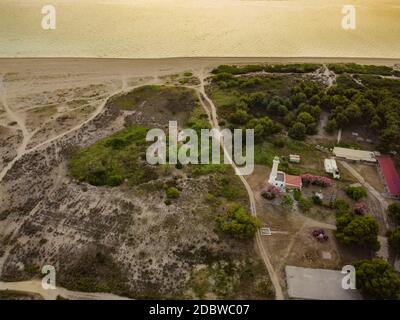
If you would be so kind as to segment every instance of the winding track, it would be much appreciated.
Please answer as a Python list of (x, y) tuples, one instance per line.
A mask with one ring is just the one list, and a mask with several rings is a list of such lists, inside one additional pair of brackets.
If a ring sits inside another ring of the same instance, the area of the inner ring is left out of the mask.
[[(260, 230), (256, 234), (256, 241), (258, 249), (269, 274), (269, 276), (274, 287), (276, 300), (284, 300), (284, 297), (281, 285), (280, 286), (279, 278), (271, 262), (267, 248), (263, 245)], [(201, 88), (197, 89), (201, 97), (200, 101), (207, 114), (211, 116), (210, 121), (214, 129), (220, 130), (218, 122), (216, 108), (213, 102), (208, 96), (205, 91), (204, 78), (204, 68), (199, 76), (200, 82), (200, 87)], [(245, 187), (249, 197), (251, 214), (256, 218), (257, 215), (254, 192), (252, 190), (246, 179), (240, 174), (240, 170), (236, 165), (230, 158), (230, 156), (221, 140), (220, 141), (221, 147), (223, 148), (224, 154), (227, 157), (231, 160), (230, 163)], [(207, 104), (209, 107), (208, 109)]]

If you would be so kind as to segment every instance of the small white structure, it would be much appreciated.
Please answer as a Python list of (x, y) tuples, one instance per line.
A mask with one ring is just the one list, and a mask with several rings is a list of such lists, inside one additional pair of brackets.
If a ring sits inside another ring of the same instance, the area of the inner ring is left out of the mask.
[(300, 161), (300, 157), (299, 155), (295, 155), (291, 154), (290, 156), (289, 154), (289, 161), (292, 163), (300, 163), (301, 159)]
[(359, 150), (347, 148), (335, 147), (333, 150), (333, 154), (337, 157), (355, 161), (363, 161), (375, 163), (377, 161), (376, 159), (376, 155), (374, 152), (370, 151)]
[(279, 165), (280, 161), (278, 156), (276, 156), (273, 161), (273, 164), (271, 172), (269, 178), (268, 183), (281, 189), (282, 192), (284, 192), (288, 189), (294, 189), (301, 190), (302, 188), (302, 180), (300, 176), (295, 176), (286, 174), (283, 172), (278, 170)]
[(340, 179), (340, 174), (335, 159), (325, 159), (324, 162), (325, 171), (330, 174), (332, 174), (333, 178), (336, 179)]
[(279, 163), (280, 163), (279, 159), (280, 158), (276, 156), (273, 161), (273, 164), (272, 168), (268, 182), (271, 185), (278, 187), (283, 191), (285, 191), (285, 173), (281, 171), (278, 171)]

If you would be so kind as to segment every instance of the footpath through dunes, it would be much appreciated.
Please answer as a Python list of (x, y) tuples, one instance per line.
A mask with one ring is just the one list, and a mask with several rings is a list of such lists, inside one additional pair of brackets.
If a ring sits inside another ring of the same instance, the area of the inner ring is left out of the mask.
[[(40, 266), (53, 263), (57, 271), (57, 284), (72, 291), (105, 292), (136, 298), (237, 298), (260, 299), (271, 298), (272, 286), (250, 240), (241, 240), (229, 237), (216, 230), (217, 218), (223, 217), (227, 208), (236, 203), (245, 208), (249, 205), (246, 192), (232, 170), (225, 166), (162, 166), (154, 169), (152, 179), (144, 181), (132, 179), (130, 161), (133, 157), (141, 163), (135, 170), (147, 165), (143, 162), (142, 147), (130, 130), (142, 126), (165, 126), (168, 120), (177, 118), (179, 125), (196, 128), (209, 127), (207, 116), (202, 110), (196, 93), (193, 89), (156, 86), (147, 86), (114, 96), (106, 102), (98, 115), (78, 128), (32, 150), (19, 159), (3, 179), (2, 187), (5, 197), (0, 213), (1, 240), (5, 250), (1, 279), (7, 282), (20, 282), (40, 276)], [(112, 177), (113, 179), (89, 179), (93, 177)], [(183, 104), (178, 112), (171, 107)]]
[(66, 288), (57, 287), (54, 289), (43, 289), (42, 282), (41, 280), (29, 280), (31, 281), (11, 282), (0, 282), (0, 290), (3, 290), (5, 292), (13, 292), (26, 293), (29, 298), (29, 294), (36, 294), (40, 295), (43, 299), (48, 300), (66, 299), (69, 300), (129, 300), (128, 298), (121, 296), (115, 295), (108, 293), (90, 293), (67, 290)]
[[(261, 236), (260, 231), (256, 231), (256, 241), (258, 249), (259, 254), (260, 254), (266, 268), (274, 289), (275, 297), (278, 300), (283, 300), (284, 296), (277, 273), (276, 273), (269, 257), (267, 247), (266, 249), (261, 240)], [(208, 110), (208, 114), (211, 115), (210, 121), (213, 127), (214, 128), (219, 130), (220, 128), (217, 116), (217, 111), (215, 106), (213, 102), (206, 93), (205, 86), (205, 79), (204, 70), (201, 71), (200, 78), (200, 87), (199, 91), (201, 96), (204, 98), (200, 100), (204, 109)], [(240, 173), (240, 169), (238, 169), (236, 165), (232, 160), (232, 167), (239, 178), (241, 182), (244, 186), (248, 195), (248, 198), (250, 202), (250, 211), (253, 216), (257, 217), (257, 214), (254, 194), (250, 186), (244, 177)], [(228, 155), (228, 153), (221, 141), (222, 149), (223, 147), (224, 154)]]

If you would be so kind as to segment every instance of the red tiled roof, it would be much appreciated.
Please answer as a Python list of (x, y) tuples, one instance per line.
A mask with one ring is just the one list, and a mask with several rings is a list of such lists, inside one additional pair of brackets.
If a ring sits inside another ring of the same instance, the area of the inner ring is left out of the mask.
[(391, 196), (399, 196), (400, 194), (400, 177), (395, 167), (395, 165), (391, 157), (387, 156), (382, 156), (378, 157), (378, 162), (380, 167), (382, 171), (383, 177), (384, 177), (388, 192)]
[(295, 176), (286, 174), (285, 177), (285, 183), (286, 187), (290, 189), (291, 187), (294, 188), (301, 188), (302, 186), (302, 180), (300, 176)]

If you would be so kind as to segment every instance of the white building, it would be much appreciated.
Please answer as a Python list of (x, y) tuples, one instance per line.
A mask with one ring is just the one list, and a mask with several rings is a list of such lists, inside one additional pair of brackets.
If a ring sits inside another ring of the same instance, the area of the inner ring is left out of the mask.
[(273, 161), (273, 164), (271, 172), (269, 178), (268, 183), (281, 189), (282, 192), (285, 192), (287, 188), (288, 189), (296, 189), (301, 190), (302, 186), (302, 181), (300, 176), (298, 176), (288, 175), (281, 171), (278, 171), (279, 164), (280, 162), (279, 157), (276, 156)]
[(290, 155), (289, 156), (289, 161), (293, 163), (300, 163), (301, 159), (300, 161), (300, 157), (301, 156), (292, 154)]
[(324, 162), (325, 171), (330, 174), (332, 174), (333, 178), (336, 179), (340, 179), (340, 174), (335, 159), (325, 159)]
[(283, 192), (285, 189), (285, 173), (281, 171), (278, 171), (279, 163), (280, 163), (279, 159), (280, 158), (276, 156), (273, 161), (273, 165), (272, 168), (268, 182), (271, 185), (273, 185), (280, 188)]
[(336, 157), (343, 158), (349, 160), (357, 161), (376, 162), (376, 153), (371, 151), (358, 150), (354, 149), (346, 148), (336, 147), (333, 149), (333, 153)]

